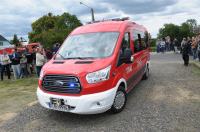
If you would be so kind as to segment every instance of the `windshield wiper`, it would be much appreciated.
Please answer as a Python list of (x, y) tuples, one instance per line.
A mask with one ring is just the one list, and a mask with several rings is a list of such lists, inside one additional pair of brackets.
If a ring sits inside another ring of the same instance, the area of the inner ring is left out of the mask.
[(60, 56), (64, 61), (66, 58), (64, 56), (59, 53), (56, 54), (60, 55)]

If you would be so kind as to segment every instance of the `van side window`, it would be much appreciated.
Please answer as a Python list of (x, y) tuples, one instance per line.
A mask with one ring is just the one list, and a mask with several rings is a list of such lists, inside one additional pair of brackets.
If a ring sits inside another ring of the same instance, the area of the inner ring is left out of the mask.
[(120, 52), (118, 61), (117, 66), (120, 66), (122, 64), (121, 60), (120, 56), (121, 58), (124, 54), (124, 52), (127, 48), (130, 49), (130, 33), (125, 33), (121, 44)]
[(148, 46), (148, 35), (147, 33), (147, 37), (145, 33), (141, 31), (133, 30), (133, 37), (132, 35), (134, 42), (134, 53), (140, 52), (141, 51), (147, 48)]
[(146, 45), (144, 32), (140, 32), (141, 38), (141, 50), (142, 50), (146, 49)]
[(141, 42), (141, 38), (139, 32), (138, 32), (135, 30), (134, 29), (132, 37), (134, 42), (134, 53), (136, 53), (140, 51), (141, 49), (140, 48)]
[(124, 38), (123, 38), (121, 46), (123, 47), (121, 47), (124, 52), (124, 49), (129, 48), (130, 48), (130, 33), (125, 33)]
[(144, 34), (144, 40), (146, 44), (146, 48), (150, 46), (149, 42), (150, 44), (150, 37), (148, 32), (146, 31)]

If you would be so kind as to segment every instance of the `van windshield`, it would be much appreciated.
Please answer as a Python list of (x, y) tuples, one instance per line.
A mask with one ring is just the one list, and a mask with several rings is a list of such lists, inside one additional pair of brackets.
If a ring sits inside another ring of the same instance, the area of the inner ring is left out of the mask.
[(78, 59), (97, 58), (102, 58), (110, 56), (112, 54), (116, 44), (119, 34), (119, 32), (100, 32), (96, 33), (91, 33), (75, 35), (70, 36), (64, 41), (63, 45), (57, 54), (56, 59)]

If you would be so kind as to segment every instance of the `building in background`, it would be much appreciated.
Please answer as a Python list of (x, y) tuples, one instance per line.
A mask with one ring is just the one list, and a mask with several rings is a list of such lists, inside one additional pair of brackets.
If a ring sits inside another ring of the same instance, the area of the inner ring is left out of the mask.
[(10, 44), (10, 42), (1, 35), (0, 36), (0, 49), (11, 48), (15, 47), (14, 46)]

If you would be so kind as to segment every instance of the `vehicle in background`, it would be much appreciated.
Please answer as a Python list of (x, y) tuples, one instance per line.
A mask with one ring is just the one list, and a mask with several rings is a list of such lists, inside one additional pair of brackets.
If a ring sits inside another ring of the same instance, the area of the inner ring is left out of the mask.
[[(26, 51), (27, 48), (30, 53), (34, 52), (33, 51), (33, 48), (40, 47), (41, 46), (40, 43), (30, 43), (30, 44), (19, 47), (17, 47), (17, 51), (19, 52), (23, 52)], [(3, 50), (5, 50), (10, 56), (13, 52), (15, 47), (13, 46), (14, 47), (0, 49), (0, 55), (3, 54)]]
[(40, 43), (30, 43), (30, 44), (22, 46), (23, 47), (19, 47), (17, 48), (19, 52), (22, 52), (26, 50), (27, 48), (29, 52), (32, 53), (34, 48), (40, 47), (41, 46)]

